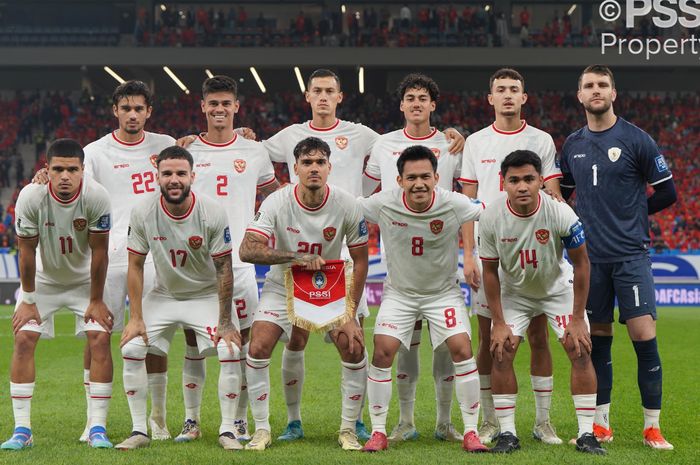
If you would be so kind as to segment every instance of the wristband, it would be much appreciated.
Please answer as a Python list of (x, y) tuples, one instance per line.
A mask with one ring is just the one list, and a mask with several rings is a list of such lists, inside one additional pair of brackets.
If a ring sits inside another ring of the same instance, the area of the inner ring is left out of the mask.
[(36, 303), (36, 292), (34, 291), (31, 292), (23, 291), (22, 296), (22, 301), (27, 304), (31, 305)]

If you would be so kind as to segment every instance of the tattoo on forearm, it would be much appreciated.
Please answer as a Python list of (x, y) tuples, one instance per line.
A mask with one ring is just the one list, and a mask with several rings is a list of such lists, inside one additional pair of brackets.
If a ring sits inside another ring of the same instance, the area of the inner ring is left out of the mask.
[(214, 262), (216, 270), (219, 304), (219, 322), (226, 325), (232, 322), (231, 314), (232, 310), (233, 284), (232, 258), (230, 254), (223, 257), (217, 258)]
[(240, 257), (242, 261), (252, 263), (270, 265), (288, 263), (294, 260), (298, 254), (292, 252), (279, 250), (271, 248), (267, 245), (267, 241), (263, 236), (253, 233), (247, 232), (240, 247)]

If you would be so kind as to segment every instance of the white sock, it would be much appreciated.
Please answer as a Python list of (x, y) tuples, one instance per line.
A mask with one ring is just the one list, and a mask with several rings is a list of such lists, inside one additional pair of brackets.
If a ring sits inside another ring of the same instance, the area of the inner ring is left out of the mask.
[(199, 422), (202, 399), (203, 388), (206, 376), (206, 364), (205, 357), (201, 356), (197, 347), (186, 345), (186, 353), (183, 365), (183, 373), (182, 377), (183, 387), (183, 394), (185, 409), (185, 420), (190, 419)]
[(241, 370), (240, 383), (241, 383), (240, 390), (240, 395), (238, 399), (238, 405), (236, 410), (235, 419), (236, 421), (241, 420), (247, 422), (248, 402), (247, 378), (245, 366), (249, 347), (249, 343), (242, 346), (240, 358), (241, 360), (240, 366)]
[(86, 398), (86, 413), (87, 425), (89, 429), (91, 413), (90, 406), (91, 402), (90, 401), (90, 369), (84, 369), (83, 378), (83, 382)]
[(597, 405), (594, 419), (594, 423), (607, 429), (611, 428), (609, 424), (609, 419), (610, 403), (605, 404)]
[(460, 362), (453, 363), (455, 375), (455, 389), (461, 412), (464, 425), (464, 435), (469, 431), (477, 431), (479, 408), (479, 398), (480, 394), (478, 373), (475, 359), (473, 358)]
[(226, 344), (222, 342), (217, 347), (220, 366), (219, 380), (218, 385), (218, 393), (222, 418), (219, 433), (234, 432), (234, 423), (240, 394), (241, 382), (241, 357), (240, 352), (234, 345), (234, 354), (231, 354)]
[(285, 346), (282, 356), (282, 379), (288, 416), (288, 423), (297, 420), (301, 421), (301, 414), (300, 410), (301, 406), (302, 389), (305, 375), (304, 351), (290, 351)]
[(549, 412), (551, 405), (553, 386), (553, 376), (544, 377), (536, 376), (531, 376), (531, 382), (533, 390), (536, 408), (536, 418), (535, 423), (539, 424), (543, 423), (549, 419)]
[(597, 394), (592, 394), (572, 395), (578, 423), (578, 437), (581, 437), (585, 433), (593, 433), (593, 422), (596, 408), (595, 407)]
[(91, 414), (90, 421), (90, 428), (97, 426), (101, 426), (106, 428), (108, 411), (112, 393), (112, 383), (103, 383), (91, 381), (90, 384), (90, 410)]
[(148, 385), (151, 398), (151, 417), (159, 420), (163, 423), (165, 423), (166, 413), (166, 404), (168, 377), (167, 372), (161, 373), (148, 373)]
[(645, 431), (648, 427), (660, 428), (659, 422), (660, 418), (660, 414), (661, 410), (659, 409), (651, 409), (643, 408), (644, 420), (644, 427)]
[(491, 383), (491, 374), (483, 375), (479, 374), (480, 388), (480, 403), (483, 422), (484, 421), (498, 426), (498, 421), (496, 416), (492, 394)]
[(436, 407), (437, 419), (436, 423), (438, 426), (445, 423), (451, 423), (451, 411), (453, 394), (455, 387), (455, 366), (445, 344), (443, 344), (433, 351), (433, 373), (436, 397)]
[(389, 404), (391, 400), (392, 392), (392, 388), (391, 367), (385, 368), (379, 368), (371, 364), (368, 371), (367, 388), (368, 401), (372, 426), (372, 432), (379, 432), (386, 435), (386, 426)]
[[(367, 385), (365, 381), (365, 391), (362, 396), (360, 409), (358, 414), (357, 421), (361, 423), (364, 423), (363, 418), (364, 411), (367, 401)], [(369, 358), (369, 356), (367, 351), (365, 348), (364, 356), (365, 362), (367, 362)]]
[(126, 393), (133, 424), (132, 431), (136, 431), (147, 435), (147, 396), (148, 384), (145, 360), (147, 348), (128, 343), (122, 348), (123, 362), (123, 385)]
[(355, 432), (355, 424), (362, 408), (362, 398), (364, 397), (367, 386), (367, 358), (365, 357), (358, 363), (342, 362), (342, 371), (341, 386), (342, 402), (341, 425), (340, 430), (349, 429)]
[(400, 413), (399, 423), (406, 424), (415, 424), (414, 417), (414, 411), (416, 391), (419, 373), (419, 354), (421, 330), (414, 330), (412, 338), (410, 350), (408, 352), (400, 351), (397, 358), (397, 388), (399, 401)]
[(15, 420), (15, 428), (22, 427), (31, 429), (31, 402), (35, 385), (35, 383), (14, 383), (10, 382), (10, 392), (12, 400), (14, 418)]
[(493, 401), (495, 409), (495, 413), (500, 426), (501, 433), (509, 432), (516, 436), (517, 436), (515, 425), (515, 410), (517, 394), (493, 394)]
[(248, 392), (250, 403), (250, 408), (255, 424), (256, 430), (261, 429), (271, 431), (269, 420), (269, 402), (270, 388), (269, 371), (270, 359), (255, 359), (248, 355), (246, 363), (246, 367), (248, 383)]

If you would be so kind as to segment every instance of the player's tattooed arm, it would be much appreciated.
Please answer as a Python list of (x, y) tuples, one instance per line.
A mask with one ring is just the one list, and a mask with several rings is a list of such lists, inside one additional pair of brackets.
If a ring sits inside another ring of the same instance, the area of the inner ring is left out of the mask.
[(239, 348), (241, 347), (241, 338), (240, 334), (232, 322), (232, 305), (234, 278), (232, 268), (232, 258), (230, 253), (221, 257), (214, 259), (214, 263), (216, 271), (218, 297), (219, 299), (219, 320), (216, 331), (215, 337), (216, 341), (223, 340), (229, 349), (230, 353), (234, 354), (233, 343)]
[[(19, 259), (19, 268), (21, 284), (23, 293), (32, 295), (35, 291), (36, 259), (36, 251), (39, 241), (39, 235), (26, 238), (18, 237)], [(24, 296), (23, 299), (19, 304), (12, 318), (13, 333), (17, 334), (21, 327), (31, 320), (35, 320), (37, 324), (41, 324), (41, 319), (36, 304), (32, 302), (33, 299)]]
[(88, 238), (89, 246), (91, 250), (91, 266), (90, 271), (91, 279), (90, 302), (84, 316), (84, 320), (87, 324), (91, 319), (101, 325), (107, 332), (111, 332), (113, 324), (113, 315), (104, 302), (103, 295), (107, 272), (108, 260), (108, 256), (109, 234), (103, 233), (89, 233)]
[(298, 252), (285, 251), (269, 247), (267, 237), (259, 234), (248, 231), (245, 235), (239, 249), (239, 253), (240, 259), (244, 262), (258, 264), (269, 265), (290, 263), (304, 266), (310, 270), (318, 270), (326, 262), (318, 255), (309, 254)]
[(280, 185), (278, 181), (275, 178), (275, 181), (260, 188), (258, 188), (258, 192), (265, 198), (271, 194), (272, 193), (279, 189)]

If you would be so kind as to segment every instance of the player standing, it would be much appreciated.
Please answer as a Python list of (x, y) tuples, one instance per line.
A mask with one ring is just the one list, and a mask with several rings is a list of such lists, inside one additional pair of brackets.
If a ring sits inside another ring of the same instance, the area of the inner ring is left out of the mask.
[[(15, 426), (13, 436), (1, 445), (1, 449), (16, 450), (31, 446), (33, 442), (30, 418), (31, 404), (35, 383), (35, 349), (40, 336), (53, 338), (52, 314), (65, 306), (76, 315), (76, 335), (86, 334), (90, 354), (88, 380), (93, 385), (89, 399), (88, 442), (92, 448), (109, 448), (113, 447), (106, 434), (106, 420), (112, 392), (112, 361), (110, 347), (110, 335), (113, 325), (113, 317), (102, 298), (107, 270), (109, 235), (111, 220), (109, 196), (103, 187), (83, 175), (84, 151), (76, 141), (69, 139), (58, 139), (49, 146), (47, 153), (49, 180), (47, 184), (31, 184), (23, 188), (17, 200), (15, 222), (18, 239), (21, 289), (12, 322), (15, 343), (12, 361), (10, 394), (12, 398)], [(38, 245), (40, 253), (40, 260), (35, 259)]]
[[(590, 265), (587, 256), (583, 226), (574, 212), (568, 205), (540, 192), (543, 184), (541, 157), (530, 150), (517, 150), (508, 155), (500, 165), (506, 196), (493, 202), (481, 217), (479, 225), (479, 254), (483, 262), (484, 290), (493, 321), (490, 348), (493, 357), (492, 386), (494, 403), (501, 433), (491, 452), (510, 453), (520, 448), (515, 426), (517, 386), (513, 363), (518, 348), (532, 319), (543, 314), (561, 342), (572, 364), (570, 385), (578, 421), (577, 450), (598, 455), (606, 454), (593, 434), (593, 418), (595, 401), (596, 379), (590, 356), (591, 343), (585, 309), (585, 301), (588, 294)], [(573, 269), (563, 256), (564, 247), (573, 265)]]
[[(269, 155), (261, 143), (245, 139), (234, 132), (234, 119), (239, 107), (237, 83), (232, 78), (225, 76), (215, 76), (203, 82), (201, 109), (207, 120), (207, 132), (199, 137), (187, 148), (194, 158), (197, 177), (197, 191), (219, 201), (220, 206), (226, 211), (230, 227), (233, 247), (232, 257), (235, 286), (233, 300), (240, 327), (242, 342), (241, 359), (245, 360), (248, 349), (248, 335), (258, 301), (258, 291), (254, 266), (240, 261), (238, 247), (255, 212), (256, 194), (258, 189), (265, 197), (279, 187)], [(194, 331), (187, 330), (185, 334), (187, 342), (183, 374), (183, 393), (186, 416), (182, 432), (175, 440), (182, 443), (200, 437), (200, 410), (206, 363), (199, 355)], [(247, 429), (247, 411), (248, 399), (244, 364), (241, 363), (241, 390), (235, 422), (237, 440), (249, 440)]]
[[(298, 143), (294, 150), (296, 162), (293, 170), (299, 179), (297, 184), (288, 185), (274, 193), (264, 201), (249, 228), (240, 247), (241, 259), (246, 262), (273, 265), (267, 276), (251, 331), (249, 354), (247, 364), (251, 409), (257, 430), (245, 449), (263, 450), (271, 444), (269, 417), (269, 403), (270, 389), (269, 372), (270, 356), (278, 340), (290, 336), (293, 327), (287, 315), (287, 300), (282, 273), (289, 263), (305, 265), (309, 269), (318, 269), (328, 259), (340, 259), (343, 244), (347, 245), (353, 264), (353, 319), (329, 333), (341, 357), (342, 371), (341, 385), (342, 399), (342, 418), (338, 442), (344, 450), (361, 450), (355, 431), (356, 423), (365, 393), (367, 370), (362, 329), (355, 318), (357, 306), (363, 292), (368, 266), (367, 243), (367, 227), (356, 200), (338, 187), (326, 185), (331, 166), (329, 160), (330, 146), (318, 138), (307, 138)], [(275, 249), (268, 247), (268, 240), (275, 235)]]
[(463, 447), (468, 452), (485, 452), (489, 450), (478, 440), (477, 428), (479, 404), (479, 384), (475, 360), (472, 356), (469, 319), (456, 275), (458, 266), (458, 235), (461, 225), (479, 218), (483, 205), (458, 193), (439, 188), (438, 160), (430, 149), (420, 144), (404, 149), (398, 160), (398, 182), (401, 189), (386, 189), (360, 201), (365, 218), (379, 224), (385, 246), (388, 270), (381, 304), (375, 325), (373, 358), (368, 375), (368, 392), (373, 434), (362, 450), (372, 452), (387, 449), (386, 420), (392, 392), (391, 371), (394, 357), (401, 347), (409, 349), (416, 321), (425, 318), (430, 323), (430, 334), (434, 350), (444, 344), (448, 348), (455, 371), (455, 390), (464, 422)]
[[(418, 144), (428, 147), (435, 155), (438, 161), (439, 186), (449, 191), (453, 190), (453, 182), (459, 175), (462, 157), (461, 151), (456, 153), (450, 152), (448, 141), (443, 133), (430, 125), (431, 112), (435, 111), (439, 95), (439, 88), (431, 78), (420, 74), (409, 74), (400, 83), (397, 92), (400, 102), (400, 109), (404, 114), (406, 124), (404, 128), (380, 136), (373, 148), (366, 167), (363, 190), (365, 194), (371, 194), (382, 179), (388, 186), (393, 186), (393, 181), (398, 175), (396, 160), (406, 148)], [(419, 347), (421, 335), (422, 321), (418, 320), (412, 336), (409, 352), (400, 351), (397, 366), (397, 387), (399, 396), (400, 414), (399, 422), (388, 438), (391, 442), (415, 439), (419, 436), (415, 427), (414, 412), (416, 389), (419, 373)], [(442, 440), (462, 441), (463, 436), (457, 432), (451, 422), (451, 410), (454, 387), (454, 368), (447, 346), (443, 345), (433, 350), (433, 375), (435, 383), (437, 414), (435, 437)]]
[[(524, 78), (515, 69), (503, 68), (496, 71), (490, 78), (488, 100), (494, 108), (495, 122), (468, 137), (465, 146), (460, 180), (463, 184), (462, 192), (472, 198), (477, 197), (488, 205), (504, 195), (504, 182), (499, 166), (508, 154), (519, 149), (532, 151), (542, 158), (544, 185), (548, 192), (560, 197), (559, 179), (562, 175), (555, 162), (556, 150), (552, 137), (548, 133), (528, 125), (521, 117), (522, 106), (527, 102)], [(481, 263), (474, 247), (477, 223), (470, 223), (463, 229), (464, 261), (464, 275), (472, 290), (472, 307), (476, 314), (479, 326), (479, 342), (477, 360), (480, 376), (482, 413), (483, 421), (479, 429), (481, 441), (485, 443), (493, 441), (499, 432), (491, 391), (491, 355), (489, 351), (491, 324), (491, 316), (480, 282)], [(546, 318), (542, 315), (533, 319), (527, 330), (527, 339), (531, 349), (530, 372), (536, 410), (533, 437), (547, 444), (558, 444), (562, 443), (550, 421), (549, 413), (553, 390), (552, 363)]]
[[(578, 84), (578, 98), (586, 113), (587, 125), (569, 136), (563, 148), (561, 161), (566, 195), (575, 187), (577, 212), (587, 226), (591, 267), (591, 284), (595, 291), (590, 294), (587, 305), (590, 320), (593, 349), (591, 356), (598, 380), (597, 402), (594, 430), (600, 442), (613, 441), (613, 432), (609, 423), (610, 396), (612, 388), (612, 365), (611, 352), (615, 298), (618, 302), (620, 323), (625, 324), (637, 356), (638, 368), (638, 382), (644, 413), (644, 443), (655, 449), (670, 450), (674, 447), (663, 438), (659, 424), (662, 399), (662, 372), (656, 337), (655, 289), (648, 253), (650, 243), (648, 217), (675, 203), (676, 193), (671, 172), (656, 144), (648, 134), (615, 114), (612, 105), (617, 96), (612, 71), (604, 65), (591, 65), (582, 72)], [(646, 193), (647, 185), (651, 185), (655, 192), (647, 198)]]
[[(192, 157), (184, 148), (174, 146), (163, 150), (157, 157), (158, 183), (162, 195), (146, 199), (132, 210), (129, 226), (128, 248), (129, 252), (128, 285), (130, 304), (130, 319), (122, 334), (121, 345), (124, 364), (123, 379), (133, 423), (132, 435), (115, 448), (128, 450), (147, 446), (151, 442), (146, 433), (146, 397), (147, 381), (145, 359), (148, 350), (166, 355), (175, 332), (180, 326), (195, 331), (199, 357), (217, 353), (220, 364), (218, 389), (222, 420), (219, 432), (219, 443), (225, 449), (243, 449), (234, 435), (234, 421), (240, 390), (240, 334), (237, 328), (237, 318), (232, 313), (233, 279), (231, 252), (231, 238), (226, 216), (214, 200), (190, 191), (194, 178)], [(144, 270), (145, 259), (149, 252), (153, 255), (156, 272), (156, 283), (152, 291), (143, 296)]]

